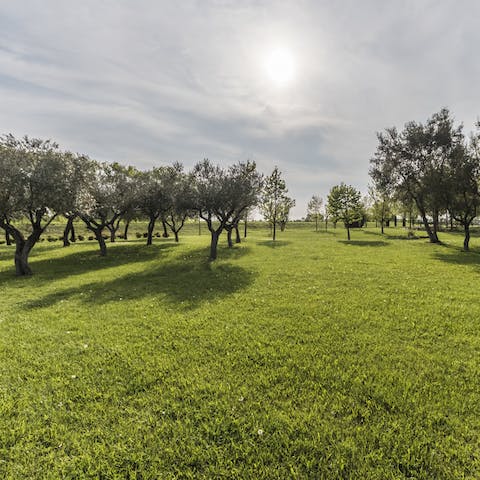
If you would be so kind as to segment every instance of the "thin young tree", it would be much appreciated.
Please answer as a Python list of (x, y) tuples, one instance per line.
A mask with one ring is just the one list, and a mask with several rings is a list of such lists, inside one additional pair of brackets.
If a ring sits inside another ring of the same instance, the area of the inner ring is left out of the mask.
[(276, 241), (276, 227), (280, 220), (281, 215), (288, 211), (287, 210), (286, 206), (294, 201), (287, 196), (288, 191), (285, 180), (283, 178), (277, 166), (276, 165), (270, 176), (266, 177), (263, 186), (262, 194), (260, 200), (259, 208), (261, 213), (272, 229), (272, 240)]
[(391, 217), (392, 213), (391, 207), (392, 203), (391, 197), (390, 197), (386, 188), (382, 188), (382, 186), (369, 186), (369, 194), (371, 201), (371, 210), (373, 219), (378, 223), (380, 223), (381, 233), (384, 234), (384, 228), (386, 220)]
[(351, 240), (350, 231), (352, 224), (362, 221), (364, 213), (361, 201), (361, 193), (353, 187), (342, 182), (342, 183), (331, 188), (328, 199), (329, 210), (334, 211), (337, 219), (343, 221), (344, 225), (347, 230), (347, 237), (349, 241)]
[(313, 195), (308, 203), (307, 208), (307, 215), (309, 219), (313, 218), (315, 221), (315, 231), (318, 232), (318, 223), (321, 217), (322, 206), (323, 204), (323, 199), (318, 195)]

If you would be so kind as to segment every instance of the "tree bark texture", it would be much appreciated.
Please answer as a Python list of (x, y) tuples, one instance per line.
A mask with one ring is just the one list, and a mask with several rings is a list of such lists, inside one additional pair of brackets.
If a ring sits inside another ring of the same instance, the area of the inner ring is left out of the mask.
[(64, 230), (63, 235), (63, 246), (66, 247), (70, 246), (70, 242), (69, 237), (71, 237), (71, 232), (73, 229), (73, 224), (74, 218), (75, 217), (71, 216), (67, 218), (67, 223)]
[(16, 246), (15, 256), (15, 260), (16, 276), (28, 276), (32, 274), (32, 271), (29, 265), (29, 255), (32, 249), (40, 237), (44, 229), (39, 228), (34, 230), (30, 236), (25, 240), (20, 232), (12, 232), (14, 237)]
[(155, 216), (151, 216), (149, 222), (147, 230), (147, 246), (152, 245), (153, 239), (153, 232), (155, 227), (156, 219), (157, 219)]
[(466, 223), (464, 226), (464, 238), (463, 247), (465, 251), (469, 251), (470, 232), (470, 225)]
[(233, 247), (232, 234), (232, 228), (227, 228), (227, 239), (228, 247), (231, 248)]
[(130, 222), (130, 220), (126, 221), (124, 228), (124, 235), (123, 235), (125, 240), (128, 240), (128, 233)]
[(166, 223), (162, 219), (163, 232), (162, 237), (164, 238), (168, 238), (169, 236)]
[(93, 229), (96, 239), (99, 245), (100, 251), (100, 256), (106, 256), (107, 252), (106, 244), (102, 234), (102, 228), (96, 228), (98, 229)]
[(220, 232), (213, 230), (211, 232), (211, 237), (210, 256), (210, 260), (216, 260), (217, 256), (217, 251), (218, 241), (220, 234)]

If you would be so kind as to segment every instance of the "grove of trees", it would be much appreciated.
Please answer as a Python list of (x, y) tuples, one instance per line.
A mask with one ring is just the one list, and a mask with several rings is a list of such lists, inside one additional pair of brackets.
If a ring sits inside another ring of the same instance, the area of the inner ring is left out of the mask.
[(451, 221), (455, 220), (464, 228), (464, 249), (469, 250), (470, 227), (477, 214), (477, 210), (480, 204), (479, 184), (480, 180), (480, 125), (477, 125), (477, 131), (465, 137), (462, 124), (456, 124), (449, 110), (445, 108), (430, 117), (425, 123), (412, 121), (407, 123), (401, 132), (395, 126), (377, 134), (378, 144), (375, 154), (371, 161), (370, 175), (372, 179), (378, 208), (396, 202), (402, 204), (404, 210), (411, 210), (414, 205), (421, 218), (431, 243), (439, 243), (438, 230), (441, 215), (449, 216)]
[(181, 164), (156, 167), (148, 171), (141, 171), (131, 166), (96, 161), (86, 156), (61, 150), (55, 142), (25, 137), (18, 139), (9, 134), (0, 138), (0, 226), (5, 232), (8, 244), (12, 238), (15, 245), (14, 259), (17, 276), (30, 275), (29, 254), (49, 225), (60, 217), (65, 217), (64, 246), (75, 240), (74, 219), (82, 221), (98, 242), (100, 255), (104, 256), (108, 253), (105, 238), (115, 241), (122, 220), (125, 225), (123, 237), (127, 237), (129, 223), (134, 219), (148, 220), (147, 245), (151, 245), (156, 222), (161, 220), (165, 237), (169, 228), (178, 243), (181, 229), (189, 218), (204, 219), (210, 233), (210, 260), (216, 260), (218, 240), (224, 230), (227, 234), (228, 247), (233, 247), (232, 235), (235, 231), (235, 242), (240, 243), (239, 223), (256, 207), (260, 208), (266, 219), (273, 227), (274, 237), (277, 224), (284, 230), (294, 200), (286, 196), (286, 186), (277, 169), (265, 180), (253, 161), (239, 162), (226, 168), (214, 164), (206, 159), (196, 164), (190, 172), (185, 172)]

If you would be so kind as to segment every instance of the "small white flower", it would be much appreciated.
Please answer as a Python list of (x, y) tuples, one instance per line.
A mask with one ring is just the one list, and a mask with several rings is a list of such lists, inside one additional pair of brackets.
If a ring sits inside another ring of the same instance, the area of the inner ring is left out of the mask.
[(73, 379), (76, 379), (78, 377), (75, 375), (71, 375), (72, 380)]
[(258, 433), (259, 436), (262, 436), (264, 432), (263, 429), (258, 429), (257, 433)]
[(238, 399), (239, 402), (243, 402), (244, 401), (244, 397), (242, 396), (241, 395)]
[(88, 348), (89, 345), (88, 344), (84, 344), (83, 347), (84, 349)]
[(161, 413), (163, 414), (161, 415), (165, 415), (166, 413), (167, 412), (163, 410)]
[(66, 334), (71, 334), (71, 331), (66, 331)]

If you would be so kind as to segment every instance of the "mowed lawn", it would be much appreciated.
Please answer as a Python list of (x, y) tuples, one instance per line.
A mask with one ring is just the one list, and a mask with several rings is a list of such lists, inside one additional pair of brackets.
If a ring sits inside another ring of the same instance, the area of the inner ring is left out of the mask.
[(191, 232), (176, 245), (172, 239), (158, 239), (148, 248), (142, 239), (108, 245), (108, 258), (99, 258), (94, 242), (81, 242), (64, 249), (59, 242), (38, 244), (32, 255), (33, 278), (14, 278), (12, 247), (0, 246), (0, 478), (205, 479), (323, 479), (480, 479), (480, 239), (473, 237), (471, 254), (460, 251), (461, 234), (441, 233), (442, 245), (430, 245), (425, 238), (407, 240), (404, 229), (390, 229), (381, 237), (378, 229), (354, 230), (348, 243), (343, 229), (315, 233), (310, 226), (291, 224), (273, 245), (266, 229), (252, 230), (245, 242), (228, 250), (222, 237), (218, 262), (207, 263), (209, 237)]

